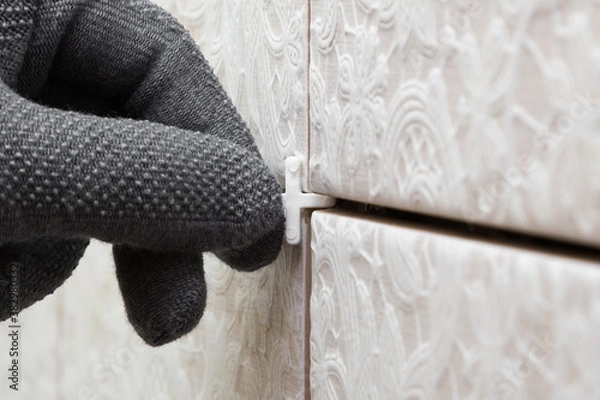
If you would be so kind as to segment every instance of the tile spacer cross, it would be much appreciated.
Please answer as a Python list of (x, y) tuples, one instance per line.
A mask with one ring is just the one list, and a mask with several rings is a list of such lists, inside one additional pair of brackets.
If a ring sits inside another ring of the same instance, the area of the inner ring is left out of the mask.
[(283, 196), (283, 203), (286, 215), (286, 239), (289, 244), (296, 245), (300, 243), (302, 235), (301, 233), (302, 211), (305, 209), (317, 209), (330, 208), (335, 205), (336, 199), (333, 197), (311, 193), (304, 193), (301, 188), (303, 165), (300, 157), (296, 156), (287, 157), (285, 164), (286, 184), (286, 190)]

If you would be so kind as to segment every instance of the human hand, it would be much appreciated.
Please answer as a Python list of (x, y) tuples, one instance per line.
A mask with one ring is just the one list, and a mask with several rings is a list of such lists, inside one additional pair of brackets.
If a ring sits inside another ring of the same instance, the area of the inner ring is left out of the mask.
[(207, 300), (201, 252), (210, 251), (237, 270), (251, 271), (273, 262), (280, 250), (285, 226), (280, 185), (266, 167), (248, 129), (190, 36), (169, 14), (145, 0), (0, 0), (0, 225), (0, 321), (11, 316), (9, 284), (12, 266), (19, 266), (19, 311), (53, 292), (73, 272), (91, 237), (112, 243), (117, 276), (130, 322), (145, 341), (155, 346), (175, 340), (198, 325)]

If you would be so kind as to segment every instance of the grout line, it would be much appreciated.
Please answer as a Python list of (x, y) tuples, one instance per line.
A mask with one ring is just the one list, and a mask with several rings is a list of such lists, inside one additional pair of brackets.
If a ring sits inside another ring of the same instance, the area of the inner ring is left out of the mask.
[(302, 250), (302, 256), (304, 263), (305, 305), (305, 333), (304, 337), (305, 367), (304, 373), (305, 375), (304, 383), (305, 397), (304, 395), (305, 400), (311, 400), (311, 386), (310, 381), (311, 359), (310, 345), (311, 331), (311, 326), (310, 309), (312, 289), (312, 262), (311, 231), (311, 220), (310, 215), (305, 220), (307, 225), (304, 230), (305, 232)]
[(452, 235), (471, 240), (483, 241), (488, 243), (516, 247), (524, 250), (535, 251), (561, 256), (570, 257), (600, 263), (600, 248), (584, 244), (537, 236), (531, 234), (512, 231), (503, 228), (468, 224), (463, 221), (400, 210), (347, 200), (338, 199), (335, 209), (349, 212), (359, 217), (364, 216), (384, 218), (388, 221), (412, 225), (416, 228), (431, 231), (436, 231), (443, 234)]
[(307, 15), (307, 79), (306, 83), (307, 103), (307, 149), (306, 172), (306, 177), (307, 191), (311, 193), (311, 176), (310, 171), (311, 149), (311, 89), (311, 69), (312, 59), (311, 42), (312, 38), (311, 31), (312, 15), (311, 0), (308, 0)]
[[(310, 304), (312, 289), (312, 261), (311, 238), (311, 219), (309, 215), (305, 221), (307, 225), (304, 230), (304, 244), (302, 248), (303, 254), (305, 274), (305, 336), (304, 340), (305, 364), (305, 389), (304, 400), (311, 400), (311, 386), (310, 382), (311, 356), (310, 348), (311, 326), (311, 321)], [(311, 149), (311, 84), (311, 65), (312, 61), (311, 44), (311, 29), (312, 15), (311, 0), (307, 0), (307, 78), (306, 82), (307, 104), (307, 147), (306, 170), (306, 183), (307, 191), (311, 193), (311, 176), (310, 171)]]

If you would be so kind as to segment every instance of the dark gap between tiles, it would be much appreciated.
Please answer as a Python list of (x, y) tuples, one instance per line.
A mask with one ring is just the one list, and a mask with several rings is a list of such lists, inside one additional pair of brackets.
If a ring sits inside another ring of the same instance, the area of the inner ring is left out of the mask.
[(465, 222), (384, 207), (342, 199), (338, 199), (335, 209), (346, 211), (357, 214), (383, 218), (401, 223), (408, 223), (418, 228), (434, 230), (440, 232), (460, 236), (468, 239), (484, 241), (518, 247), (522, 249), (542, 252), (556, 255), (583, 259), (589, 261), (600, 263), (600, 248), (571, 242), (537, 236), (529, 234), (516, 232), (500, 228), (474, 224), (469, 224)]

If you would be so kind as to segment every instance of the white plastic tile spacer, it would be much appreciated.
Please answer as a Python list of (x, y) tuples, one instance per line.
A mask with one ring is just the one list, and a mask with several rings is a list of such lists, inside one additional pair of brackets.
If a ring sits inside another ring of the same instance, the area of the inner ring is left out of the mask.
[(283, 196), (283, 203), (286, 215), (286, 239), (289, 244), (296, 245), (300, 243), (302, 235), (301, 229), (302, 223), (302, 210), (307, 209), (320, 209), (334, 207), (336, 199), (333, 197), (311, 193), (304, 193), (301, 188), (303, 168), (303, 164), (301, 158), (297, 156), (291, 156), (286, 159), (286, 190)]

